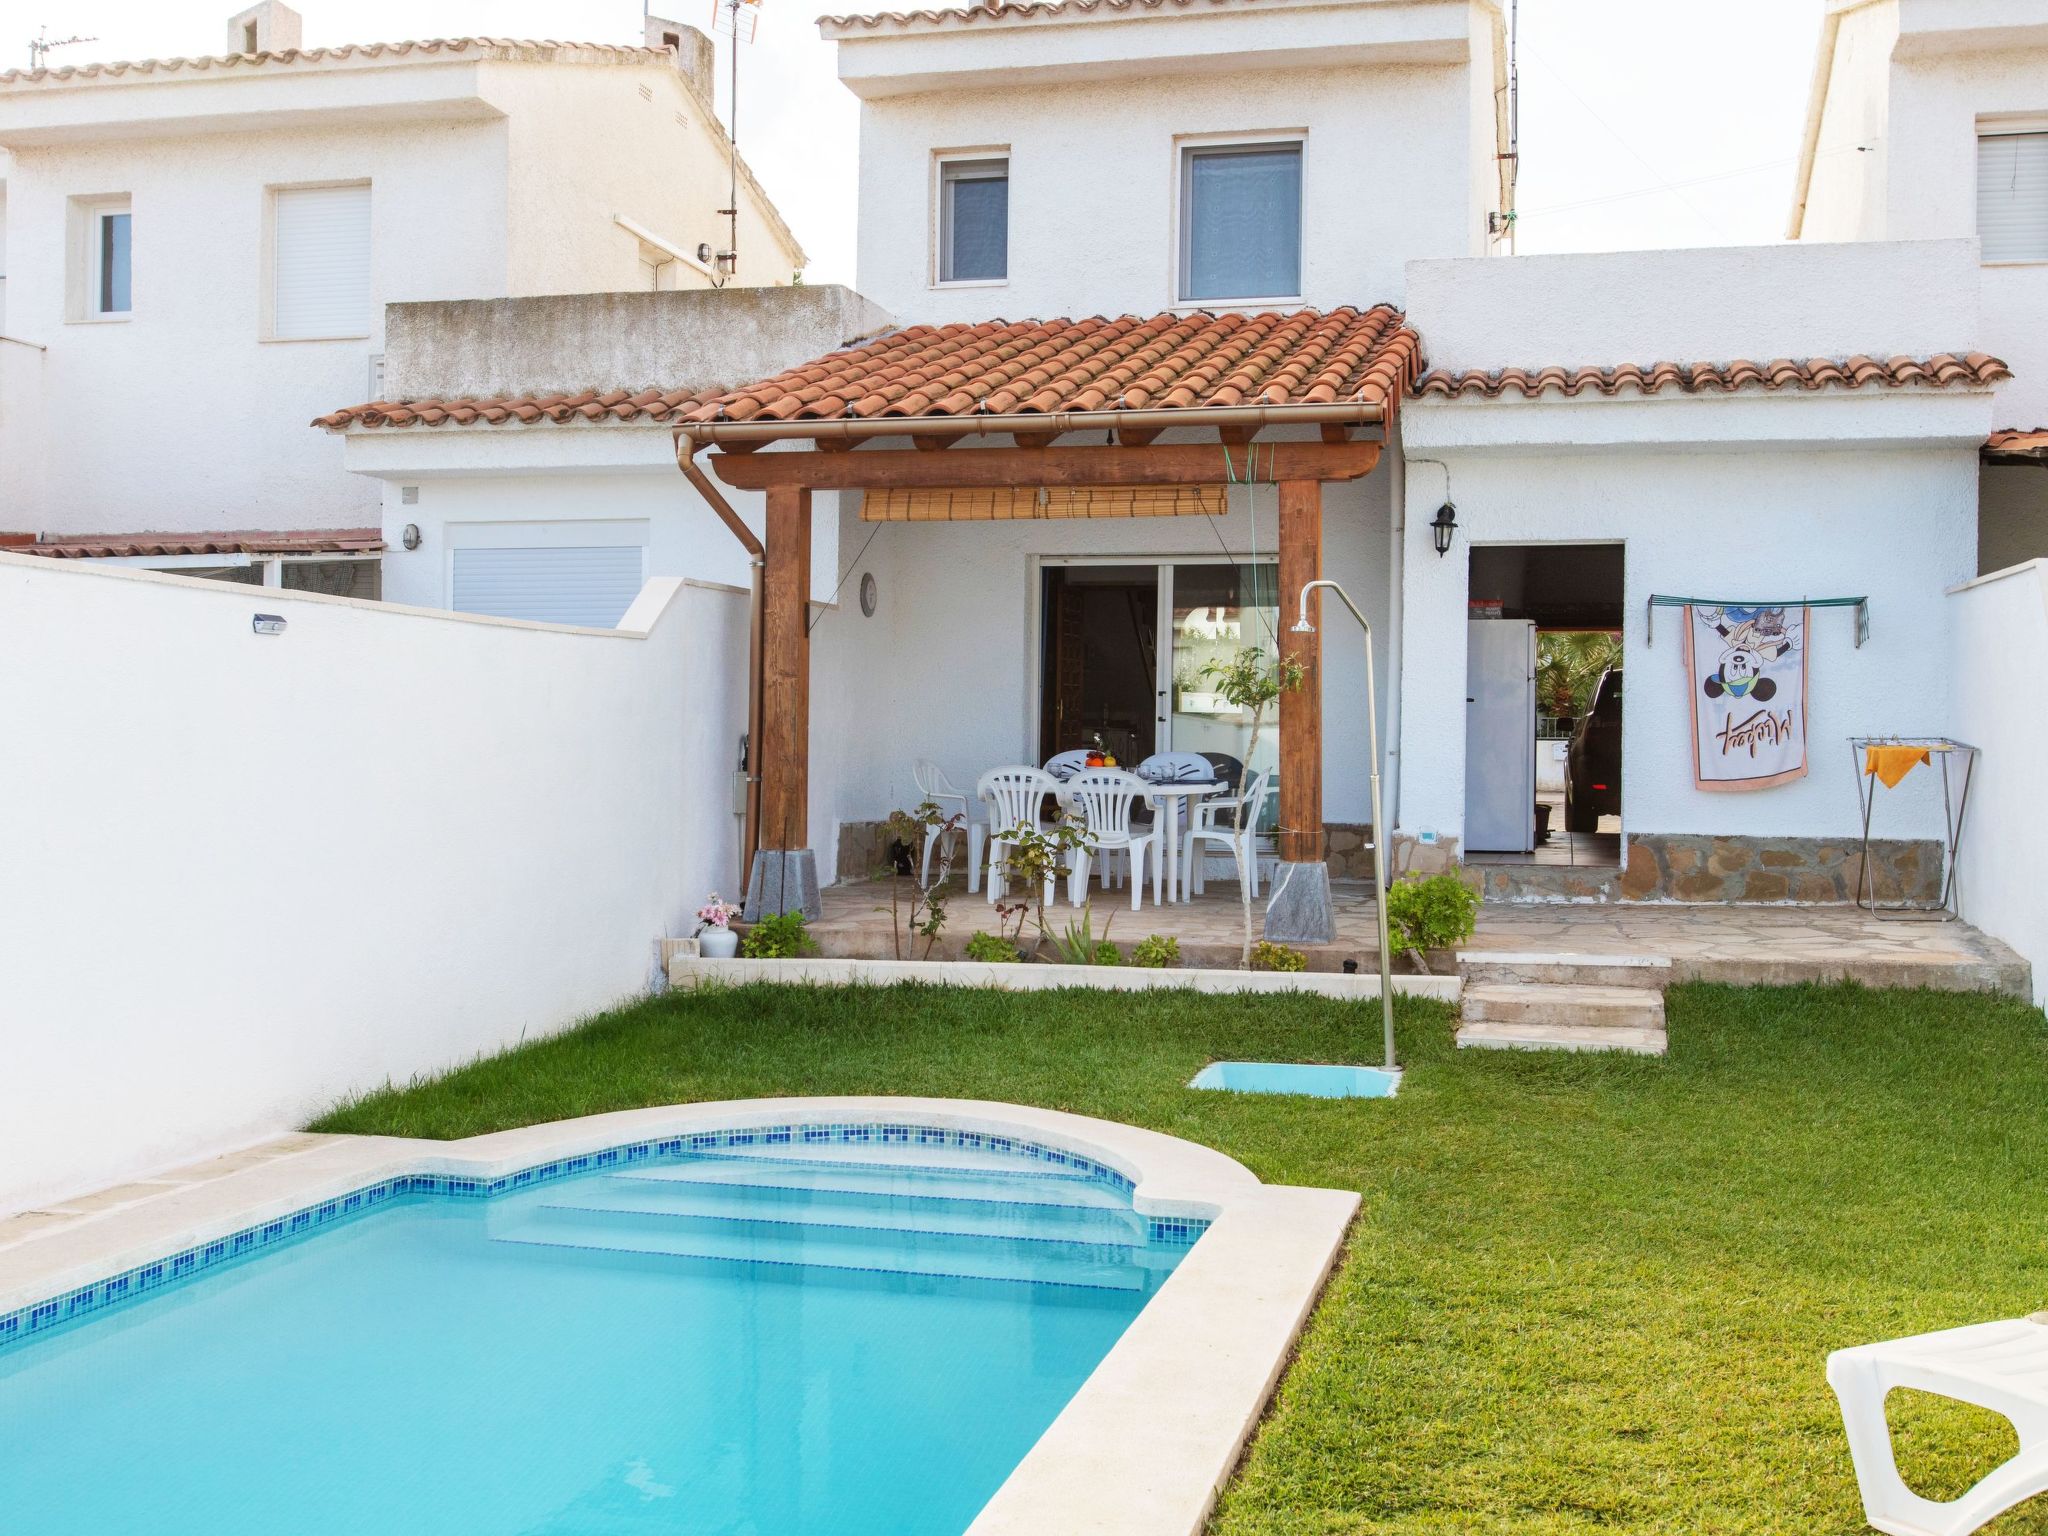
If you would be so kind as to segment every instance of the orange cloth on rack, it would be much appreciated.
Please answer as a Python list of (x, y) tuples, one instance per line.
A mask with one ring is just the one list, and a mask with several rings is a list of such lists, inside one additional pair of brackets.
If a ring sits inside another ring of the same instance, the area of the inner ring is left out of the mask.
[(1864, 773), (1874, 775), (1888, 788), (1894, 788), (1917, 766), (1931, 763), (1930, 750), (1922, 747), (1870, 745), (1866, 749)]

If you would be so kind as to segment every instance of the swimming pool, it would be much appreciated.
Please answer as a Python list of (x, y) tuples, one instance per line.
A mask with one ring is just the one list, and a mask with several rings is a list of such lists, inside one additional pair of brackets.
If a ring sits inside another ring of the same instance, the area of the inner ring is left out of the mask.
[(1036, 1141), (945, 1127), (886, 1124), (748, 1126), (607, 1148), (489, 1178), (405, 1175), (220, 1237), (61, 1299), (33, 1327), (1, 1319), (0, 1529), (53, 1536), (124, 1531), (221, 1536), (399, 1531), (411, 1536), (639, 1536), (639, 1532), (959, 1536), (1202, 1235), (1202, 1219), (1139, 1215), (1128, 1176), (1100, 1161)]

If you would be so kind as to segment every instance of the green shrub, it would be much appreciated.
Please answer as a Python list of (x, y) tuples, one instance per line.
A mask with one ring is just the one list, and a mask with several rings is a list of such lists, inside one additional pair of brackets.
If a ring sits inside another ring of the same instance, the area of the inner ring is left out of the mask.
[(753, 925), (741, 940), (738, 953), (745, 958), (794, 958), (818, 954), (818, 946), (808, 933), (806, 917), (798, 911), (765, 917)]
[(1408, 876), (1394, 881), (1387, 892), (1387, 913), (1390, 943), (1395, 956), (1414, 955), (1426, 970), (1425, 951), (1450, 948), (1465, 941), (1474, 933), (1481, 896), (1449, 872), (1425, 877)]
[(1269, 941), (1261, 940), (1252, 947), (1251, 965), (1254, 971), (1301, 972), (1307, 969), (1307, 957), (1302, 951)]
[(977, 930), (969, 939), (966, 945), (967, 959), (984, 963), (1017, 963), (1022, 959), (1017, 945), (1009, 939)]
[(1132, 950), (1130, 960), (1133, 965), (1146, 968), (1169, 968), (1177, 966), (1180, 961), (1180, 950), (1177, 938), (1155, 934), (1140, 941)]
[(1124, 956), (1114, 943), (1105, 938), (1097, 942), (1094, 949), (1091, 963), (1100, 966), (1115, 966), (1124, 964)]

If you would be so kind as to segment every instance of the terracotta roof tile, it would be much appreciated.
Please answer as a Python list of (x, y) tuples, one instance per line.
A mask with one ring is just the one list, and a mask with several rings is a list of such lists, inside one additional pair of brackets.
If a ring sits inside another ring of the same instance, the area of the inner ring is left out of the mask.
[(982, 0), (964, 7), (853, 14), (824, 15), (818, 18), (821, 27), (843, 31), (889, 27), (962, 26), (997, 20), (1085, 16), (1099, 12), (1113, 16), (1148, 13), (1179, 14), (1192, 11), (1232, 9), (1257, 3), (1257, 0)]
[(368, 402), (316, 417), (310, 425), (332, 429), (485, 424), (594, 421), (669, 421), (685, 408), (717, 397), (714, 391), (666, 391), (650, 388), (637, 391), (586, 391), (570, 394)]
[(1395, 404), (1419, 367), (1419, 340), (1396, 309), (1379, 307), (1254, 315), (1200, 313), (914, 327), (884, 334), (742, 388), (721, 392), (644, 391), (461, 400), (379, 401), (330, 413), (312, 423), (329, 429), (581, 421), (804, 422), (847, 419), (937, 422), (996, 414), (1199, 408), (1265, 404)]
[(605, 44), (481, 37), (462, 37), (359, 44), (234, 54), (102, 62), (0, 72), (0, 86), (186, 72), (247, 69), (271, 65), (309, 64), (357, 59), (403, 59), (465, 54), (511, 59), (570, 59), (605, 62), (634, 62), (670, 58), (669, 49)]
[(2029, 429), (2001, 429), (1990, 434), (1981, 455), (1988, 461), (2039, 464), (2048, 464), (2048, 428)]
[(373, 527), (292, 530), (244, 530), (84, 534), (42, 539), (20, 547), (21, 552), (54, 558), (101, 558), (125, 556), (173, 556), (227, 554), (268, 555), (298, 555), (328, 553), (369, 554), (385, 550), (381, 529)]
[(1533, 399), (1553, 390), (1567, 397), (1593, 392), (1612, 397), (1627, 389), (1646, 394), (1675, 390), (1690, 393), (1730, 393), (1747, 388), (1812, 391), (1832, 387), (1982, 387), (2013, 376), (2001, 359), (1975, 352), (1962, 356), (1944, 353), (1925, 359), (1894, 357), (1883, 361), (1860, 355), (1841, 360), (1821, 358), (1686, 364), (1667, 361), (1606, 367), (1431, 371), (1413, 389), (1419, 397), (1456, 398), (1476, 396), (1491, 399), (1510, 393)]
[(1394, 405), (1419, 365), (1420, 342), (1397, 309), (1378, 307), (1251, 315), (1200, 313), (910, 327), (705, 401), (681, 415), (693, 422), (968, 419), (982, 415), (1332, 403)]

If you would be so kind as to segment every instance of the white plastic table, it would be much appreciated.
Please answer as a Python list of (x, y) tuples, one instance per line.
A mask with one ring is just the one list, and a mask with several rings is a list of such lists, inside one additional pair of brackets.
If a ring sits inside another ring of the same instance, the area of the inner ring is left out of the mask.
[(1182, 804), (1216, 793), (1227, 787), (1222, 781), (1178, 782), (1149, 785), (1145, 797), (1158, 813), (1162, 844), (1158, 854), (1165, 879), (1166, 901), (1188, 902), (1191, 898), (1191, 881), (1184, 880), (1180, 865), (1181, 844), (1180, 825)]

